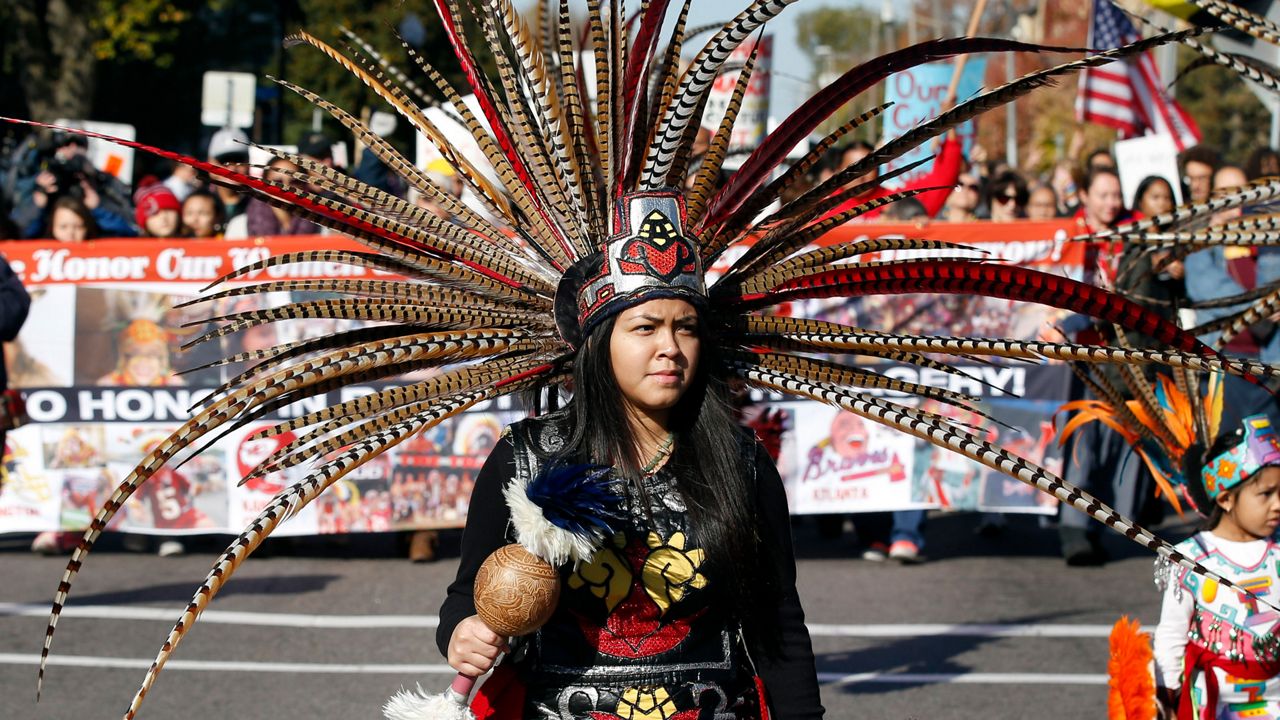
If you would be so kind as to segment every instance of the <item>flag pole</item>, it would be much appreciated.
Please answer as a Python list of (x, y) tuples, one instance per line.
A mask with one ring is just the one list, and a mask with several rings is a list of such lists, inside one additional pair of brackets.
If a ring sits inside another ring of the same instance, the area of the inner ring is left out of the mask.
[[(968, 55), (960, 55), (957, 59), (951, 80), (942, 107), (943, 111), (954, 105), (959, 83), (967, 61)], [(967, 37), (972, 37), (977, 33), (980, 20), (988, 0), (977, 0), (971, 16), (965, 33)]]

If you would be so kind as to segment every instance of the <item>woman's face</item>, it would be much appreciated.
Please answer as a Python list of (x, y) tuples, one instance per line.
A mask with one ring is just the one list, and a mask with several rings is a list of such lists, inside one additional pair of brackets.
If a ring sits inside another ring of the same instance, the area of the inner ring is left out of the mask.
[(1056, 198), (1052, 189), (1045, 187), (1040, 187), (1031, 192), (1026, 209), (1027, 219), (1036, 220), (1050, 220), (1056, 218), (1057, 208)]
[(145, 223), (145, 229), (148, 235), (159, 238), (168, 238), (176, 236), (180, 225), (180, 216), (178, 211), (165, 208), (147, 217)]
[(51, 232), (53, 239), (62, 242), (84, 242), (87, 237), (87, 228), (83, 219), (75, 212), (66, 208), (58, 208), (54, 212), (51, 222)]
[(1139, 201), (1139, 209), (1145, 216), (1150, 217), (1170, 212), (1174, 206), (1172, 192), (1168, 184), (1163, 182), (1153, 182), (1145, 191)]
[(182, 206), (182, 224), (189, 229), (193, 237), (201, 238), (214, 236), (216, 230), (214, 226), (216, 218), (216, 214), (213, 199), (205, 196), (194, 196), (187, 199)]
[(999, 222), (1008, 222), (1018, 219), (1021, 213), (1021, 209), (1017, 203), (1018, 197), (1017, 187), (1011, 183), (1002, 187), (995, 188), (991, 196), (990, 203), (991, 220)]
[(700, 353), (700, 336), (697, 311), (689, 302), (676, 299), (655, 299), (628, 309), (619, 314), (610, 337), (610, 358), (615, 379), (628, 409), (650, 415), (664, 413), (677, 404), (695, 377)]

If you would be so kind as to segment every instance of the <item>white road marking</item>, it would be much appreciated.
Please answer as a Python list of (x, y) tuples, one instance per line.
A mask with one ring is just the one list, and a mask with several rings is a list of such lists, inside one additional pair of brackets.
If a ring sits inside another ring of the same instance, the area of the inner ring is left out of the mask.
[(940, 624), (824, 624), (808, 623), (811, 635), (819, 637), (924, 637), (933, 636), (988, 637), (1109, 638), (1112, 626), (1100, 624)]
[(941, 674), (913, 673), (867, 673), (845, 674), (819, 672), (818, 677), (820, 683), (841, 685), (863, 683), (920, 684), (936, 684), (1065, 685), (1106, 685), (1109, 680), (1106, 674), (1013, 673), (988, 673), (984, 672)]
[[(172, 659), (165, 663), (165, 670), (187, 670), (225, 672), (248, 672), (259, 673), (268, 672), (306, 674), (424, 674), (455, 675), (456, 671), (444, 664), (366, 664), (334, 663), (329, 664), (311, 663), (226, 661), (184, 660)], [(65, 655), (54, 654), (48, 659), (51, 666), (143, 670), (150, 669), (152, 659), (144, 659)], [(39, 654), (0, 653), (0, 664), (17, 665), (38, 665)]]
[[(808, 627), (813, 637), (929, 637), (934, 636), (979, 637), (1104, 638), (1109, 636), (1111, 626), (1101, 624), (829, 624), (810, 623)], [(285, 627), (340, 629), (413, 628), (436, 628), (440, 621), (436, 615), (327, 615), (208, 610), (201, 615), (200, 623)], [(156, 621), (172, 623), (183, 613), (183, 607), (163, 608), (132, 606), (71, 606), (64, 607), (62, 617), (67, 618)], [(31, 617), (48, 617), (50, 606), (46, 604), (0, 603), (0, 616)]]
[[(1071, 685), (1106, 685), (1106, 674), (1002, 673), (955, 673), (949, 674), (895, 673), (818, 673), (819, 683), (839, 685), (862, 683), (920, 684)], [(456, 673), (445, 664), (340, 664), (186, 660), (172, 659), (165, 664), (166, 670), (186, 670), (191, 671), (314, 674), (361, 674), (452, 675)], [(152, 661), (148, 659), (58, 655), (50, 656), (50, 666), (142, 670), (148, 669)], [(36, 666), (39, 660), (38, 654), (22, 654), (0, 653), (0, 664)]]
[[(438, 616), (430, 615), (324, 615), (207, 610), (200, 617), (199, 623), (289, 627), (351, 629), (392, 628), (436, 628), (440, 622)], [(62, 618), (75, 618), (174, 622), (184, 611), (184, 607), (162, 608), (131, 606), (73, 606), (63, 607)], [(0, 616), (45, 617), (49, 615), (50, 605), (40, 604), (0, 603)]]

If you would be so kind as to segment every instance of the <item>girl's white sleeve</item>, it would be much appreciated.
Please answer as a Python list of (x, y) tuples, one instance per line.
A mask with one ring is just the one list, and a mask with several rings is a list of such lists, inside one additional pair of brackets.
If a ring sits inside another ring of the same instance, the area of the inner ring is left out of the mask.
[(1194, 606), (1193, 593), (1182, 586), (1181, 592), (1174, 592), (1181, 587), (1175, 572), (1164, 593), (1160, 621), (1154, 633), (1153, 652), (1155, 663), (1155, 677), (1157, 685), (1177, 690), (1181, 684), (1183, 662)]

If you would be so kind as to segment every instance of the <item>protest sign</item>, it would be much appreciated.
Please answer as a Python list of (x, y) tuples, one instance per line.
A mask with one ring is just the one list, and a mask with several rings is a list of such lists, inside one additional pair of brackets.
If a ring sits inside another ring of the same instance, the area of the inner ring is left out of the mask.
[(1177, 160), (1178, 153), (1171, 136), (1163, 133), (1119, 141), (1115, 145), (1114, 151), (1125, 207), (1134, 208), (1136, 204), (1136, 192), (1142, 181), (1150, 175), (1164, 178), (1173, 190), (1174, 205), (1182, 204), (1182, 191)]
[[(884, 112), (883, 142), (888, 142), (940, 114), (955, 69), (951, 61), (921, 65), (890, 76), (885, 84), (885, 102), (893, 104)], [(957, 90), (957, 101), (963, 101), (981, 89), (986, 68), (986, 58), (974, 58), (968, 60), (964, 67)], [(883, 173), (923, 159), (935, 153), (928, 143), (923, 143), (882, 168)], [(907, 184), (927, 174), (932, 168), (932, 162), (928, 162), (886, 184), (894, 188)], [(962, 147), (967, 157), (975, 137), (974, 123), (970, 120), (958, 126), (956, 131), (962, 142)]]

